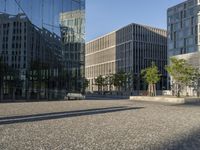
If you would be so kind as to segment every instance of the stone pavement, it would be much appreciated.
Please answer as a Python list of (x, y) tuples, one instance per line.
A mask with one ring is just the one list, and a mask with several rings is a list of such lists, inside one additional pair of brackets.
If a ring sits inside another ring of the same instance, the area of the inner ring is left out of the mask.
[(83, 101), (69, 101), (47, 102), (17, 103), (0, 104), (0, 150), (27, 150), (47, 150), (51, 149), (56, 150), (134, 150), (154, 150), (173, 149), (177, 150), (200, 149), (200, 105), (174, 105), (158, 103), (136, 102), (125, 100), (88, 100)]

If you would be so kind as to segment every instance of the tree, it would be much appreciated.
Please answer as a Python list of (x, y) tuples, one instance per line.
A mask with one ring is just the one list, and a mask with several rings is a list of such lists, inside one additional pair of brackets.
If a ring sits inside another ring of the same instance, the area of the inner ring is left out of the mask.
[(86, 89), (89, 85), (89, 80), (85, 78), (83, 78), (83, 87), (85, 92)]
[(200, 73), (199, 69), (195, 68), (194, 74), (193, 75), (191, 85), (190, 83), (189, 87), (193, 88), (194, 92), (195, 90), (198, 98), (200, 95)]
[(125, 84), (127, 79), (127, 76), (125, 72), (121, 71), (120, 72), (113, 75), (113, 83), (115, 87), (117, 87), (120, 92), (122, 88)]
[(20, 92), (18, 90), (22, 88), (23, 83), (21, 79), (20, 78), (19, 70), (15, 69), (13, 69), (9, 67), (8, 74), (9, 77), (10, 75), (11, 79), (9, 85), (12, 90), (12, 96), (14, 101), (16, 99), (15, 95), (16, 97), (16, 93), (18, 96), (17, 91)]
[(40, 98), (42, 81), (42, 77), (41, 73), (42, 69), (42, 65), (40, 61), (38, 60), (34, 60), (36, 61), (31, 62), (31, 70), (32, 86), (32, 93), (33, 95), (33, 91), (36, 87), (37, 93), (37, 99), (39, 100)]
[(152, 62), (152, 66), (151, 66), (147, 68), (142, 70), (141, 73), (143, 76), (143, 77), (147, 83), (148, 85), (148, 95), (151, 96), (156, 96), (156, 85), (160, 80), (161, 73), (160, 75), (159, 72), (158, 67), (154, 64), (156, 63)]
[(0, 100), (4, 99), (3, 98), (3, 79), (5, 71), (4, 67), (4, 63), (3, 62), (2, 57), (0, 57)]
[(191, 85), (194, 79), (197, 74), (197, 69), (193, 67), (189, 64), (183, 59), (178, 59), (173, 57), (173, 58), (170, 59), (171, 63), (166, 68), (167, 72), (171, 75), (173, 84), (172, 83), (172, 88), (173, 94), (174, 92), (177, 97), (180, 97), (180, 94), (182, 90), (186, 87)]
[(133, 87), (134, 83), (133, 84), (134, 80), (134, 74), (132, 72), (128, 72), (126, 75), (126, 79), (128, 82), (127, 84), (127, 88), (131, 90), (132, 91), (133, 91)]
[(112, 87), (113, 83), (114, 85), (113, 80), (113, 74), (110, 74), (105, 77), (105, 81), (104, 85), (107, 86), (108, 86), (108, 89), (110, 93), (112, 89)]
[(100, 75), (95, 79), (95, 83), (98, 87), (98, 92), (99, 92), (101, 88), (101, 91), (103, 91), (103, 87), (105, 84), (105, 78), (101, 75)]

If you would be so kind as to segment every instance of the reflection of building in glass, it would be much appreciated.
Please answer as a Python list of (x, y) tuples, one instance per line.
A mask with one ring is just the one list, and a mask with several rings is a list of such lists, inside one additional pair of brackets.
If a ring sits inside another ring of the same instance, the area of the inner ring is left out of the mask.
[[(7, 2), (11, 6), (5, 5), (6, 9), (0, 6), (0, 69), (1, 72), (0, 77), (0, 99), (25, 99), (23, 98), (32, 99), (52, 99), (63, 98), (66, 92), (75, 91), (83, 92), (82, 85), (82, 79), (84, 74), (83, 70), (84, 66), (84, 1), (64, 0), (55, 3), (54, 0), (44, 0), (40, 1), (34, 0), (23, 0), (17, 1), (9, 0), (5, 1), (0, 0), (3, 3)], [(75, 15), (76, 11), (82, 19), (75, 20), (75, 24), (68, 25), (63, 22), (61, 18), (71, 14), (71, 16)], [(70, 56), (71, 57), (66, 57), (68, 51)], [(70, 37), (71, 41), (67, 41), (68, 37)], [(59, 18), (62, 13), (63, 17)]]
[(77, 10), (75, 11), (67, 12), (60, 14), (60, 19), (62, 30), (62, 36), (64, 43), (71, 43), (80, 42), (84, 43), (85, 40), (84, 39), (85, 30), (84, 26), (85, 22), (85, 11), (83, 10)]
[(64, 57), (64, 64), (67, 69), (70, 76), (68, 81), (68, 85), (67, 90), (72, 91), (80, 92), (83, 82), (82, 84), (82, 79), (84, 76), (84, 58), (85, 52), (84, 44), (85, 46), (84, 40), (85, 28), (84, 30), (85, 14), (83, 10), (78, 10), (76, 11), (68, 12), (60, 14), (61, 30), (61, 36), (64, 46), (64, 51), (63, 49)]
[[(166, 31), (161, 29), (135, 24), (131, 24), (118, 30), (96, 39), (86, 44), (86, 76), (90, 81), (89, 91), (97, 91), (97, 87), (94, 82), (96, 77), (100, 75), (104, 76), (118, 72), (123, 71), (134, 76), (133, 79), (128, 81), (124, 90), (128, 92), (132, 92), (146, 89), (146, 85), (143, 81), (141, 75), (140, 77), (141, 70), (151, 65), (152, 62), (155, 62), (159, 69), (162, 74), (162, 78), (160, 82), (156, 88), (161, 89), (166, 88), (167, 74), (164, 68), (167, 63), (167, 42)], [(109, 90), (109, 87), (106, 89)]]
[[(1, 34), (0, 35), (1, 40), (0, 41), (0, 45), (2, 45), (2, 49), (0, 49), (4, 63), (8, 65), (12, 69), (17, 71), (18, 69), (19, 73), (18, 79), (22, 81), (26, 81), (25, 83), (16, 89), (19, 93), (18, 94), (22, 96), (26, 96), (26, 91), (30, 90), (28, 89), (26, 85), (30, 84), (32, 88), (32, 90), (36, 89), (35, 85), (31, 85), (33, 82), (24, 80), (26, 76), (27, 78), (29, 73), (29, 79), (31, 78), (30, 73), (31, 70), (37, 72), (37, 67), (42, 67), (46, 66), (46, 69), (50, 69), (54, 71), (58, 71), (58, 69), (62, 64), (62, 47), (60, 37), (54, 34), (43, 28), (43, 29), (38, 28), (31, 23), (24, 14), (19, 14), (16, 16), (5, 14), (0, 14), (0, 23), (1, 21), (0, 30)], [(5, 87), (9, 85), (10, 84), (5, 84)]]

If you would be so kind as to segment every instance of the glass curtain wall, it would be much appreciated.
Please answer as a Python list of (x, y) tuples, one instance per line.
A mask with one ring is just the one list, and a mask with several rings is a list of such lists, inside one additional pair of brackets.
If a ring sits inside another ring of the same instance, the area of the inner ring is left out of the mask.
[(85, 0), (0, 0), (1, 5), (0, 6), (0, 101), (8, 100), (27, 99), (27, 100), (36, 99), (62, 99), (67, 92), (77, 92), (82, 93), (84, 92), (83, 85), (84, 72), (85, 34)]

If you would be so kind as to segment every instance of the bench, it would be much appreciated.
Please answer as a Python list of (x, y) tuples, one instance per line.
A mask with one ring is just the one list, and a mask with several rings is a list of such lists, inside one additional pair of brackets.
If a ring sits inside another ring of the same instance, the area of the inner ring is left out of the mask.
[(63, 98), (66, 100), (81, 100), (85, 99), (85, 96), (80, 93), (69, 93)]

